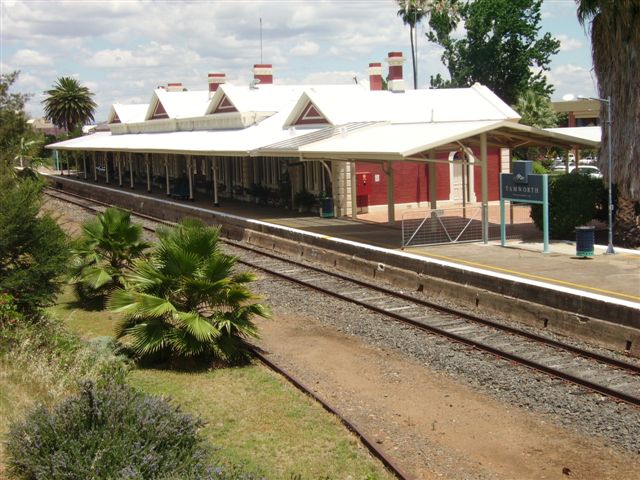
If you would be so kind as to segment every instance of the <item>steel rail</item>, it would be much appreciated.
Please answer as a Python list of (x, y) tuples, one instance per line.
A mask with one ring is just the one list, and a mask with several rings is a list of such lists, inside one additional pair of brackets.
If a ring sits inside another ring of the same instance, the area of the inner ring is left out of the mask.
[(286, 371), (262, 353), (254, 346), (252, 350), (255, 356), (272, 370), (283, 376), (298, 389), (318, 402), (324, 409), (338, 418), (344, 426), (357, 436), (370, 452), (382, 462), (398, 479), (403, 480), (413, 478), (407, 474), (379, 449), (375, 446), (375, 442), (370, 439), (342, 414), (337, 410), (329, 405), (325, 400), (314, 392), (302, 382)]
[(593, 360), (640, 375), (640, 366), (635, 365), (603, 355), (576, 347), (559, 341), (514, 327), (490, 320), (449, 307), (444, 306), (427, 300), (421, 299), (355, 278), (336, 272), (328, 270), (287, 258), (245, 245), (236, 241), (226, 239), (225, 242), (239, 248), (305, 268), (322, 273), (374, 290), (435, 310), (494, 328), (541, 343)]
[[(238, 258), (238, 262), (292, 282), (360, 306), (398, 321), (486, 352), (500, 358), (512, 361), (532, 369), (581, 386), (590, 390), (636, 406), (640, 406), (640, 398), (625, 393), (558, 370), (509, 352), (504, 351), (479, 341), (473, 340), (437, 327), (429, 326), (410, 318), (352, 298), (334, 291), (246, 261)], [(291, 260), (226, 239), (225, 243), (265, 256), (296, 265), (344, 280), (443, 312), (509, 332), (548, 345), (637, 374), (640, 370), (639, 367), (553, 340), (511, 327), (500, 324), (449, 308), (438, 305), (356, 279), (340, 274)], [(154, 222), (175, 225), (175, 223), (145, 215), (133, 214)], [(67, 192), (61, 192), (84, 200), (108, 206), (110, 205)], [(85, 205), (77, 205), (92, 210)]]
[[(299, 390), (313, 399), (317, 402), (328, 412), (336, 416), (345, 427), (360, 439), (362, 443), (374, 457), (378, 458), (389, 471), (399, 480), (409, 480), (414, 478), (406, 473), (397, 465), (380, 449), (376, 445), (372, 440), (353, 423), (347, 419), (344, 415), (334, 408), (321, 397), (314, 392), (301, 381), (285, 370), (265, 355), (254, 345), (250, 345), (252, 351), (255, 357), (266, 366), (273, 371), (282, 376)], [(96, 209), (88, 206), (76, 201), (73, 201), (54, 195), (47, 194), (62, 201), (68, 202), (93, 212), (97, 212)], [(67, 192), (62, 192), (63, 194), (79, 198), (85, 201), (93, 202), (107, 207), (111, 205)], [(148, 220), (165, 224), (174, 225), (175, 223), (136, 213), (134, 215), (144, 218)], [(146, 230), (154, 232), (156, 230), (150, 227), (142, 226)]]
[(590, 381), (547, 366), (512, 353), (501, 350), (479, 341), (467, 338), (440, 328), (424, 324), (413, 319), (355, 299), (329, 289), (297, 279), (294, 277), (271, 270), (265, 267), (257, 266), (239, 259), (239, 262), (270, 274), (335, 297), (363, 307), (401, 322), (429, 332), (486, 352), (500, 358), (509, 360), (530, 368), (581, 386), (593, 391), (636, 406), (640, 406), (640, 398)]

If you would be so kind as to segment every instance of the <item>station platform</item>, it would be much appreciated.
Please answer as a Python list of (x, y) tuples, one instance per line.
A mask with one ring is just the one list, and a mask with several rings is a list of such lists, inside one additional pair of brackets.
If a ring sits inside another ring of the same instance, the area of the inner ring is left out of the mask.
[[(605, 254), (606, 247), (596, 245), (593, 258), (577, 258), (575, 244), (563, 241), (551, 242), (550, 253), (543, 253), (542, 243), (511, 240), (503, 248), (499, 241), (434, 245), (401, 249), (401, 224), (391, 226), (386, 223), (345, 218), (321, 218), (318, 213), (300, 213), (280, 207), (254, 204), (222, 197), (217, 208), (209, 198), (197, 198), (193, 201), (172, 199), (162, 192), (148, 193), (144, 190), (95, 183), (91, 181), (53, 174), (49, 179), (66, 189), (80, 193), (92, 192), (100, 200), (172, 219), (193, 215), (213, 224), (230, 225), (245, 235), (278, 237), (291, 244), (309, 244), (314, 248), (334, 251), (343, 258), (331, 262), (353, 263), (368, 262), (365, 266), (353, 267), (368, 272), (379, 263), (389, 267), (385, 273), (373, 271), (372, 275), (381, 279), (394, 268), (396, 280), (409, 270), (413, 278), (408, 283), (410, 289), (425, 277), (430, 278), (424, 288), (460, 290), (460, 298), (478, 307), (479, 289), (493, 293), (483, 301), (497, 311), (513, 308), (501, 296), (512, 298), (512, 304), (520, 300), (545, 306), (546, 310), (535, 312), (528, 306), (521, 310), (535, 322), (540, 319), (559, 318), (563, 314), (578, 327), (561, 326), (569, 333), (581, 329), (593, 319), (620, 326), (619, 332), (610, 332), (608, 324), (598, 329), (598, 335), (611, 337), (610, 343), (621, 349), (632, 344), (640, 352), (640, 251), (618, 248), (613, 256)], [(587, 328), (593, 330), (594, 321)]]
[[(119, 191), (205, 209), (219, 214), (245, 218), (321, 235), (327, 238), (338, 238), (361, 244), (442, 260), (481, 270), (506, 274), (526, 281), (533, 280), (557, 287), (574, 289), (585, 293), (614, 298), (640, 304), (640, 250), (617, 248), (614, 255), (606, 255), (606, 246), (596, 245), (593, 258), (576, 257), (575, 243), (564, 241), (550, 241), (550, 253), (543, 253), (543, 243), (515, 240), (508, 240), (506, 247), (502, 247), (499, 241), (431, 245), (422, 247), (401, 248), (401, 228), (399, 222), (393, 227), (382, 221), (371, 221), (376, 216), (366, 215), (369, 220), (363, 221), (347, 218), (322, 218), (316, 213), (300, 213), (282, 208), (256, 204), (220, 197), (219, 207), (215, 207), (210, 199), (180, 200), (171, 199), (161, 192), (149, 193), (116, 186), (100, 185)], [(83, 184), (94, 182), (78, 179)], [(67, 176), (60, 178), (75, 179)]]

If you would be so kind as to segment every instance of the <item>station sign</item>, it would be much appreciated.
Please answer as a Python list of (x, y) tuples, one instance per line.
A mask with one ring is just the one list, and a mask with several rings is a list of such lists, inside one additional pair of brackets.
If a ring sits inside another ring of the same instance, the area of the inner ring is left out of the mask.
[(514, 161), (512, 164), (512, 173), (504, 173), (500, 174), (500, 221), (501, 245), (506, 247), (506, 232), (505, 201), (524, 203), (537, 203), (542, 204), (543, 214), (543, 248), (544, 253), (549, 253), (549, 226), (548, 175), (533, 174), (533, 161)]
[(532, 161), (513, 161), (513, 173), (501, 173), (501, 199), (522, 202), (529, 202), (542, 203), (543, 199), (543, 189), (544, 175), (531, 174), (532, 168)]

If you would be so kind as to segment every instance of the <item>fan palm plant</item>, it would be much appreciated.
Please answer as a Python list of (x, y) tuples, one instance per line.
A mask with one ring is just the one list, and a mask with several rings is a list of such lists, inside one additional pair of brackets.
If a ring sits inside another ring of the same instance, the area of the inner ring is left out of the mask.
[(255, 280), (254, 274), (234, 271), (237, 258), (222, 253), (218, 243), (219, 229), (206, 226), (196, 220), (186, 220), (173, 229), (160, 231), (158, 243), (148, 258), (136, 260), (132, 273), (127, 275), (127, 289), (117, 289), (110, 296), (108, 305), (111, 310), (124, 313), (125, 317), (117, 329), (117, 338), (126, 337), (133, 353), (139, 358), (165, 359), (173, 357), (184, 358), (209, 356), (228, 363), (241, 363), (249, 358), (247, 339), (257, 337), (257, 329), (252, 319), (257, 316), (266, 318), (270, 315), (264, 305), (254, 302), (256, 298), (247, 287), (248, 283)]
[(92, 100), (93, 94), (87, 87), (81, 86), (79, 82), (75, 79), (70, 77), (59, 77), (53, 88), (45, 92), (47, 96), (43, 101), (45, 117), (49, 119), (57, 126), (64, 128), (68, 131), (72, 131), (76, 128), (94, 120), (94, 111), (98, 105)]
[(124, 275), (131, 266), (135, 259), (141, 257), (150, 244), (142, 240), (142, 227), (131, 222), (129, 212), (115, 208), (108, 208), (102, 213), (82, 225), (82, 234), (74, 243), (72, 250), (73, 258), (71, 268), (71, 283), (75, 285), (78, 298), (85, 303), (95, 303), (100, 307), (108, 292), (117, 287), (124, 286)]

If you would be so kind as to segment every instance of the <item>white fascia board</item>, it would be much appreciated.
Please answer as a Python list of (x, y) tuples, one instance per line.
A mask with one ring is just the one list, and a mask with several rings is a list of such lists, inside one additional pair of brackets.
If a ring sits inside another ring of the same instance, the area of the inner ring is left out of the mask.
[(213, 111), (215, 111), (221, 100), (225, 94), (225, 84), (221, 84), (218, 88), (214, 93), (209, 102), (209, 104), (205, 112), (205, 115), (211, 115)]
[[(432, 150), (445, 145), (471, 137), (475, 136), (488, 131), (492, 130), (505, 123), (505, 121), (482, 121), (480, 122), (475, 121), (466, 123), (470, 124), (468, 129), (459, 131), (459, 132), (453, 135), (443, 136), (435, 140), (400, 152), (401, 155), (406, 158), (422, 152)], [(459, 122), (464, 124), (465, 122)]]
[(317, 111), (332, 125), (334, 124), (329, 117), (323, 111), (310, 90), (305, 90), (301, 95), (283, 124), (283, 128), (286, 129), (293, 125), (293, 124), (302, 114), (305, 108), (309, 103), (313, 104)]
[(149, 106), (145, 115), (144, 119), (145, 121), (150, 120), (156, 108), (158, 101), (159, 103), (159, 98), (156, 92), (157, 92), (155, 89), (154, 91), (149, 102)]
[(548, 138), (553, 140), (557, 140), (561, 143), (573, 146), (583, 146), (587, 148), (598, 148), (600, 145), (600, 141), (595, 141), (580, 137), (543, 129), (541, 129), (521, 124), (515, 124), (511, 122), (508, 122), (503, 125), (509, 129), (527, 133), (531, 133), (538, 136)]

